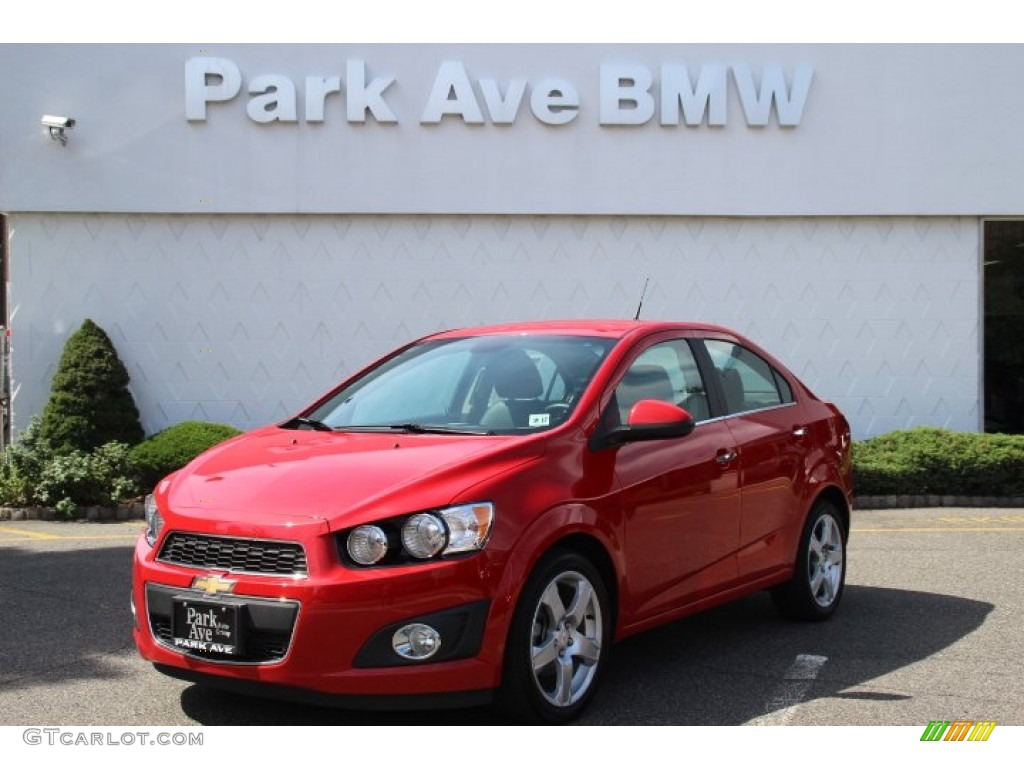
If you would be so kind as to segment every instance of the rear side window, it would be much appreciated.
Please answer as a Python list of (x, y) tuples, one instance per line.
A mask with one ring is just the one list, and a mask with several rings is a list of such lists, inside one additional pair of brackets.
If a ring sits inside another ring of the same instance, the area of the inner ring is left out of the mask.
[(767, 361), (743, 346), (726, 341), (709, 339), (703, 341), (719, 377), (726, 402), (727, 413), (731, 414), (767, 408), (793, 402), (793, 393), (787, 381)]

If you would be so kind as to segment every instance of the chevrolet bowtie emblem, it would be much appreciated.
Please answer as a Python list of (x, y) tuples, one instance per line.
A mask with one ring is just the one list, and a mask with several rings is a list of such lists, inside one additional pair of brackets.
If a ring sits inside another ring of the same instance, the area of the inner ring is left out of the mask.
[(220, 593), (225, 593), (233, 591), (236, 583), (235, 581), (223, 579), (217, 576), (204, 576), (193, 579), (192, 588), (202, 590), (209, 596), (215, 596)]

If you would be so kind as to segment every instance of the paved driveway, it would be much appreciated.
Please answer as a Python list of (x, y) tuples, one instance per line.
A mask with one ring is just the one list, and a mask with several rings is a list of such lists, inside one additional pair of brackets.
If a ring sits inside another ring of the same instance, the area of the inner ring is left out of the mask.
[[(823, 624), (795, 624), (779, 618), (766, 594), (759, 594), (618, 644), (602, 690), (580, 724), (685, 724), (924, 725), (934, 719), (994, 720), (1001, 724), (1024, 724), (1024, 635), (1020, 607), (1024, 602), (1024, 510), (933, 509), (857, 512), (848, 555), (850, 569), (844, 603), (832, 620)], [(141, 525), (137, 523), (0, 522), (0, 725), (354, 724), (383, 722), (498, 723), (489, 710), (380, 715), (284, 704), (208, 690), (161, 676), (136, 655), (130, 639), (128, 588), (132, 543)]]

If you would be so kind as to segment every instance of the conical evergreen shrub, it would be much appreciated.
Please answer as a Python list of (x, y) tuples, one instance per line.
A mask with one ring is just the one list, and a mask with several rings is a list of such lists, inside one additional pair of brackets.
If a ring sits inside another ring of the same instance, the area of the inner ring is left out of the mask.
[(128, 388), (129, 375), (107, 334), (90, 319), (85, 319), (81, 328), (67, 339), (58, 368), (53, 379), (50, 398), (42, 414), (40, 433), (59, 453), (76, 449), (87, 451), (111, 441), (117, 441), (133, 445), (141, 441), (144, 435), (136, 405)]

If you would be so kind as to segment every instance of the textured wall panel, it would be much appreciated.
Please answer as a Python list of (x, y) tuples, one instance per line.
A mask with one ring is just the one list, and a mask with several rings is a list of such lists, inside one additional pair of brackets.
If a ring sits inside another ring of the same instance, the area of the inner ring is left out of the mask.
[(923, 423), (973, 430), (979, 427), (979, 350), (978, 221), (972, 218), (724, 219), (590, 217), (185, 216), (94, 214), (18, 214), (10, 217), (12, 358), (15, 422), (21, 428), (44, 406), (63, 341), (88, 316), (107, 330), (125, 361), (147, 433), (185, 419), (210, 419), (248, 428), (286, 417), (347, 374), (406, 339), (443, 328), (522, 319), (632, 316), (645, 278), (651, 277), (644, 318), (706, 320), (733, 326), (773, 350), (817, 392), (842, 406), (860, 437)]

